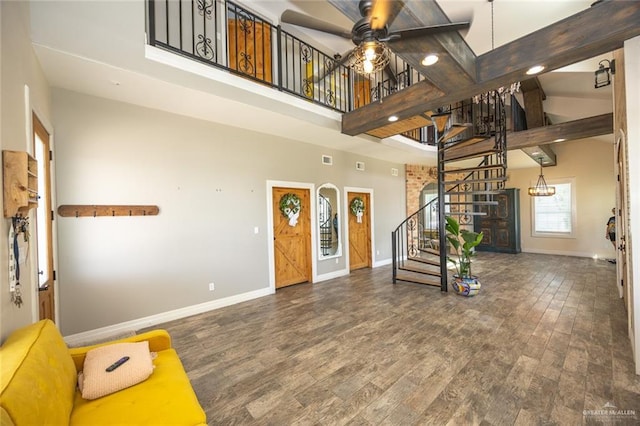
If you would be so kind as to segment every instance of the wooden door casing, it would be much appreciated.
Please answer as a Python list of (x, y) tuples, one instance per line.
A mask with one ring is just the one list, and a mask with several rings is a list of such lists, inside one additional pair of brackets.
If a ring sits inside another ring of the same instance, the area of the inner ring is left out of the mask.
[[(349, 243), (349, 267), (351, 271), (372, 266), (371, 248), (370, 197), (369, 193), (352, 192), (348, 192), (347, 197), (348, 217), (349, 235), (348, 233)], [(351, 211), (351, 203), (355, 197), (360, 197), (364, 203), (364, 210), (361, 221), (358, 222), (357, 217)]]
[[(273, 220), (275, 287), (279, 288), (304, 282), (311, 282), (311, 216), (310, 193), (309, 189), (274, 187), (272, 191), (273, 213)], [(295, 226), (290, 226), (289, 219), (280, 212), (280, 201), (288, 192), (297, 195), (301, 201), (300, 213)]]

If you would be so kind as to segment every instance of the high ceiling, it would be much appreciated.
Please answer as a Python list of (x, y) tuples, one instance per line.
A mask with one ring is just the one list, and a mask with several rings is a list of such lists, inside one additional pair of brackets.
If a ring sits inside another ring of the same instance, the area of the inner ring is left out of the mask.
[[(165, 66), (161, 68), (140, 56), (140, 33), (144, 31), (144, 5), (140, 2), (58, 2), (50, 1), (32, 1), (32, 35), (35, 51), (49, 81), (52, 86), (192, 116), (197, 118), (245, 127), (255, 123), (257, 130), (296, 140), (302, 134), (318, 136), (305, 138), (304, 142), (328, 146), (356, 153), (403, 163), (428, 164), (431, 160), (391, 138), (380, 141), (368, 136), (354, 138), (346, 135), (335, 135), (335, 129), (340, 126), (328, 112), (311, 119), (308, 112), (288, 112), (304, 104), (281, 93), (267, 93), (261, 88), (250, 96), (244, 86), (242, 96), (238, 96), (237, 88), (244, 85), (237, 78), (206, 82), (202, 76)], [(545, 95), (544, 110), (555, 121), (561, 122), (612, 112), (611, 88), (593, 89), (593, 75), (599, 59), (612, 57), (604, 55), (597, 58), (539, 76)], [(508, 42), (590, 7), (590, 1), (576, 0), (494, 0), (494, 36), (496, 49)], [(472, 18), (472, 25), (463, 38), (477, 56), (491, 49), (491, 4), (484, 0), (439, 0), (438, 4), (451, 20)], [(350, 29), (353, 21), (336, 8), (335, 4), (357, 4), (357, 0), (328, 1), (304, 0), (246, 0), (239, 2), (276, 23), (284, 9), (293, 9)], [(331, 35), (287, 25), (286, 29), (329, 53), (344, 52), (353, 46), (349, 41)], [(519, 151), (509, 153), (509, 167), (535, 167), (535, 163)], [(237, 117), (245, 117), (249, 109), (256, 118), (249, 123), (245, 120), (238, 121)], [(427, 0), (405, 0), (406, 5), (418, 7)], [(289, 115), (288, 126), (280, 126), (282, 114)], [(185, 101), (180, 103), (170, 102), (178, 93)], [(220, 96), (232, 100), (225, 104), (220, 102)]]
[[(490, 2), (486, 0), (440, 0), (436, 2), (452, 22), (469, 20), (473, 23), (468, 30), (461, 34), (472, 52), (478, 56), (534, 32), (591, 7), (592, 1), (572, 0), (529, 1), (497, 0)], [(594, 73), (601, 59), (611, 59), (611, 54), (607, 53), (539, 76), (540, 83), (545, 94), (544, 109), (549, 120), (554, 124), (607, 113), (612, 111), (611, 86), (595, 89), (594, 84)], [(357, 3), (357, 1), (347, 2), (334, 0), (324, 1), (293, 0), (289, 2), (260, 2), (261, 7), (267, 7), (276, 15), (289, 8), (349, 29), (353, 22), (342, 13), (349, 10), (348, 3)], [(349, 41), (336, 36), (287, 24), (282, 24), (288, 31), (297, 32), (334, 52), (343, 53), (354, 47)], [(510, 165), (522, 166), (532, 162), (519, 153), (509, 153), (517, 161), (510, 161)], [(414, 12), (419, 11), (418, 6), (410, 0), (405, 2), (404, 8)], [(396, 30), (405, 28), (396, 20), (390, 29)], [(610, 141), (611, 136), (599, 136), (601, 140)], [(423, 72), (429, 77), (429, 69)], [(352, 18), (358, 14), (351, 14)]]

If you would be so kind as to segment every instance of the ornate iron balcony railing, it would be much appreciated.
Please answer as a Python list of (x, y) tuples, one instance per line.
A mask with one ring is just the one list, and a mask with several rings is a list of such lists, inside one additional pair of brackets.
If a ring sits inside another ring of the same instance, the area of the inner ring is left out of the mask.
[[(357, 74), (347, 66), (336, 64), (339, 58), (324, 53), (304, 41), (245, 8), (230, 1), (222, 0), (147, 0), (148, 23), (147, 28), (149, 44), (209, 65), (219, 68), (343, 113), (379, 100), (425, 78), (400, 58), (393, 54), (390, 64), (384, 71), (366, 75)], [(434, 143), (432, 133), (425, 128), (407, 132), (406, 136), (423, 143)]]

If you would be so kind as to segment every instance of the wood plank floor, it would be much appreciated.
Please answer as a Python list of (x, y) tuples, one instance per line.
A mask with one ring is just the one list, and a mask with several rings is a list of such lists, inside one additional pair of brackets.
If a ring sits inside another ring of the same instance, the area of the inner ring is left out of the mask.
[[(615, 266), (603, 260), (530, 254), (519, 255), (479, 253), (473, 272), (481, 277), (482, 292), (474, 298), (465, 298), (430, 287), (410, 284), (390, 284), (391, 267), (357, 270), (349, 276), (315, 284), (303, 284), (278, 290), (275, 295), (161, 325), (169, 331), (211, 425), (293, 424), (352, 425), (443, 425), (450, 424), (517, 425), (636, 424), (640, 423), (640, 378), (635, 375), (627, 329), (625, 308), (615, 289)], [(617, 417), (594, 415), (608, 403), (626, 411)]]

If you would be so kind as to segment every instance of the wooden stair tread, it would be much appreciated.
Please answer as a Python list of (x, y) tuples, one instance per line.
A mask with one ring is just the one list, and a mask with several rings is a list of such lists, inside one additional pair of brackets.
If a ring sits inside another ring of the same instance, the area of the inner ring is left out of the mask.
[(404, 275), (399, 273), (396, 277), (396, 281), (402, 281), (409, 282), (417, 284), (429, 285), (430, 286), (441, 287), (441, 284), (439, 280), (424, 278), (420, 278)]
[(441, 275), (440, 271), (435, 271), (423, 269), (424, 268), (413, 267), (405, 265), (405, 266), (398, 267), (399, 270), (402, 270), (415, 273), (426, 275), (435, 276), (440, 277)]
[(473, 183), (496, 182), (503, 182), (507, 180), (507, 176), (503, 176), (499, 177), (491, 177), (479, 179), (466, 179), (450, 181), (444, 181), (443, 183), (446, 185), (454, 185), (464, 183), (472, 184)]
[(452, 212), (454, 211), (446, 213), (450, 216), (462, 216), (466, 215), (473, 216), (485, 216), (488, 214), (485, 212)]
[(454, 195), (496, 195), (504, 192), (501, 190), (473, 190), (471, 191), (447, 191), (447, 194)]
[(454, 153), (450, 153), (447, 157), (447, 153), (445, 153), (445, 157), (444, 161), (447, 162), (457, 161), (465, 159), (480, 157), (493, 154), (500, 153), (500, 149), (490, 148), (491, 149), (482, 150), (478, 152), (468, 153), (460, 153), (458, 154)]
[[(415, 257), (411, 257), (406, 260), (425, 264), (426, 264), (434, 266), (440, 266), (439, 257), (437, 261), (432, 259), (426, 258)], [(421, 251), (425, 251), (427, 249), (421, 249)]]
[(473, 137), (460, 142), (454, 143), (452, 143), (444, 147), (445, 151), (446, 150), (453, 148), (460, 148), (472, 145), (485, 140), (490, 139), (486, 137), (477, 136)]
[(445, 205), (493, 205), (497, 205), (500, 203), (497, 201), (464, 201), (446, 202), (445, 200)]
[(453, 126), (442, 135), (441, 140), (445, 140), (445, 141), (453, 138), (464, 132), (472, 126), (469, 124), (454, 124)]
[(485, 171), (501, 169), (507, 169), (503, 164), (494, 164), (492, 165), (485, 165), (481, 166), (464, 168), (456, 169), (452, 169), (444, 170), (444, 173), (468, 173), (478, 171)]
[(430, 117), (433, 122), (436, 126), (438, 133), (442, 133), (445, 131), (446, 125), (451, 115), (451, 113), (435, 113), (437, 114), (432, 114)]

